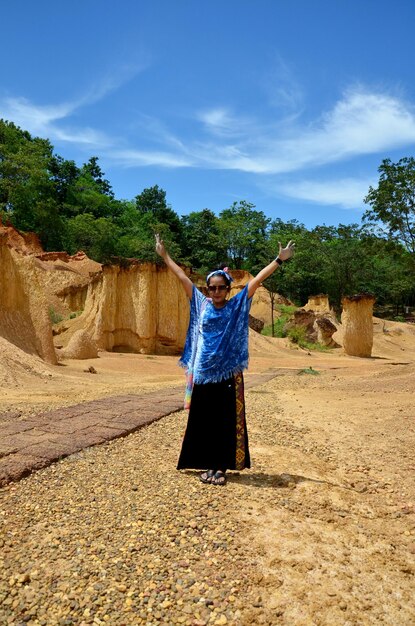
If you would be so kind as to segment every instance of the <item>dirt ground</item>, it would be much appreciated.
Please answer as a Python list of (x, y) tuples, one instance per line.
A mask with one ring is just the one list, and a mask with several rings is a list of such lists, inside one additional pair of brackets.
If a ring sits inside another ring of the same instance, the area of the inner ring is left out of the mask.
[[(247, 415), (253, 468), (243, 476), (233, 475), (219, 497), (239, 499), (240, 507), (227, 515), (239, 515), (242, 529), (239, 542), (253, 566), (251, 597), (257, 598), (252, 607), (246, 607), (242, 623), (294, 626), (370, 626), (374, 625), (409, 626), (415, 624), (415, 411), (414, 406), (415, 330), (407, 325), (383, 324), (377, 328), (373, 357), (369, 359), (347, 357), (338, 349), (327, 353), (309, 352), (289, 347), (285, 340), (267, 340), (251, 347), (250, 373), (281, 368), (283, 374), (247, 393)], [(101, 353), (99, 358), (89, 361), (71, 361), (59, 366), (43, 366), (36, 374), (35, 367), (0, 385), (0, 412), (19, 409), (24, 414), (120, 393), (142, 393), (166, 386), (183, 384), (183, 376), (175, 357)], [(96, 375), (85, 371), (91, 364), (97, 370)]]

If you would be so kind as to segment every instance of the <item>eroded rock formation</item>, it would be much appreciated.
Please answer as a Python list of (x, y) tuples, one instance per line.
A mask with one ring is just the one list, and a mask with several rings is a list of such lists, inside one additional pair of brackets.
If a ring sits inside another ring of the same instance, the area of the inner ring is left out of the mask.
[(38, 237), (35, 233), (23, 233), (10, 226), (4, 226), (0, 219), (0, 235), (3, 244), (21, 254), (26, 255), (32, 255), (44, 252)]
[(343, 307), (341, 319), (343, 330), (343, 346), (345, 353), (351, 356), (366, 357), (371, 357), (373, 343), (373, 306), (376, 298), (370, 294), (360, 294), (350, 297), (346, 297), (342, 299), (342, 307)]
[[(114, 351), (126, 351), (163, 354), (179, 354), (183, 347), (189, 319), (189, 303), (179, 281), (167, 268), (153, 264), (131, 261), (127, 267), (113, 266), (106, 266), (94, 276), (87, 287), (87, 291), (82, 291), (83, 313), (75, 319), (62, 322), (56, 330), (55, 345), (59, 348), (65, 348), (74, 332), (84, 328), (96, 343), (99, 349)], [(252, 316), (258, 319), (260, 325), (271, 318), (269, 295), (266, 289), (260, 287), (254, 297), (251, 310)], [(233, 271), (232, 296), (242, 289), (252, 276), (244, 271)], [(58, 291), (58, 296), (68, 302), (69, 298), (79, 297), (80, 291), (70, 287)], [(205, 290), (204, 277), (192, 275), (192, 279), (200, 289)]]
[(12, 343), (27, 353), (38, 355), (47, 362), (56, 363), (56, 357), (52, 337), (52, 332), (47, 303), (43, 289), (38, 277), (36, 259), (28, 255), (21, 245), (25, 240), (16, 238), (20, 246), (19, 252), (14, 249), (15, 239), (13, 229), (5, 227), (0, 227), (0, 336)]
[(81, 252), (71, 256), (64, 252), (48, 252), (36, 254), (39, 278), (42, 282), (49, 305), (56, 314), (65, 318), (74, 312), (79, 313), (84, 308), (88, 285), (95, 276), (101, 272), (102, 265), (88, 258), (86, 254)]
[(315, 327), (317, 331), (317, 342), (328, 347), (340, 347), (333, 338), (334, 332), (335, 334), (338, 329), (333, 321), (327, 317), (316, 317), (314, 328)]
[(313, 311), (305, 311), (304, 309), (296, 310), (286, 325), (287, 329), (296, 328), (300, 327), (304, 328), (307, 340), (314, 343), (317, 339), (317, 333), (314, 327), (314, 324), (316, 317)]
[(264, 322), (255, 317), (250, 314), (249, 315), (249, 327), (253, 330), (258, 333), (261, 333), (264, 327)]
[(328, 347), (339, 347), (333, 338), (334, 333), (338, 330), (337, 322), (334, 313), (330, 310), (317, 311), (304, 308), (294, 312), (292, 317), (287, 324), (287, 328), (301, 327), (305, 329), (305, 334), (307, 341), (314, 343), (319, 343)]
[(329, 301), (328, 294), (319, 294), (317, 295), (309, 296), (308, 303), (302, 308), (307, 311), (312, 310), (319, 313), (327, 313), (331, 311)]
[(165, 268), (149, 263), (132, 262), (129, 267), (109, 266), (103, 267), (102, 272), (94, 277), (88, 286), (83, 313), (76, 318), (61, 323), (58, 328), (59, 333), (55, 338), (56, 345), (65, 348), (73, 334), (80, 330), (86, 330), (100, 349), (112, 351), (125, 351), (164, 354), (177, 354), (184, 344), (189, 316), (189, 307), (187, 297), (177, 278)]

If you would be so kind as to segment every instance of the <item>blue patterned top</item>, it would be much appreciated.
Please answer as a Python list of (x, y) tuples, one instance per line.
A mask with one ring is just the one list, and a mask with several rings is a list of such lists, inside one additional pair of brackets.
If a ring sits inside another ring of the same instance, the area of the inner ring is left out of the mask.
[(194, 286), (191, 300), (190, 319), (183, 354), (180, 360), (180, 364), (193, 374), (193, 382), (197, 384), (218, 382), (228, 378), (242, 371), (248, 367), (248, 317), (252, 299), (248, 299), (248, 284), (243, 290), (226, 302), (222, 308), (216, 308), (210, 299), (205, 296)]

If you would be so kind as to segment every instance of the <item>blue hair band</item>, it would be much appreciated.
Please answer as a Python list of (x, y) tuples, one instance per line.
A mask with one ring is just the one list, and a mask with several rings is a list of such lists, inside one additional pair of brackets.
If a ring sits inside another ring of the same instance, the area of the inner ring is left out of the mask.
[(216, 276), (214, 275), (224, 276), (229, 284), (233, 282), (233, 278), (225, 271), (221, 269), (217, 270), (215, 270), (208, 274), (206, 278), (206, 283), (208, 284), (211, 277)]

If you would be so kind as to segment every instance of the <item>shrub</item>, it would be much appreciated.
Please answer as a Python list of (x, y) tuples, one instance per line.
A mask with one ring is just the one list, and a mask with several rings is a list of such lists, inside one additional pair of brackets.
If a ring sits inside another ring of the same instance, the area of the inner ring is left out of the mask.
[(305, 327), (301, 326), (297, 326), (290, 329), (289, 330), (287, 334), (288, 337), (292, 342), (302, 346), (306, 343), (307, 343), (306, 335), (306, 331)]
[(316, 370), (315, 370), (310, 366), (309, 368), (305, 368), (299, 371), (298, 373), (299, 375), (303, 374), (318, 375), (320, 374), (320, 372)]
[[(285, 328), (286, 318), (280, 318), (277, 319), (274, 323), (274, 336), (280, 338), (286, 337), (287, 335)], [(272, 336), (272, 325), (266, 325), (260, 333), (266, 336)]]
[(49, 316), (52, 323), (53, 324), (57, 324), (63, 320), (64, 319), (62, 315), (56, 312), (53, 307), (49, 307)]
[[(280, 338), (287, 337), (287, 331), (285, 330), (285, 326), (288, 320), (297, 309), (298, 307), (291, 305), (286, 305), (280, 304), (276, 306), (277, 311), (282, 315), (274, 321), (274, 336)], [(272, 325), (268, 325), (262, 330), (262, 334), (268, 336), (272, 336)]]
[(307, 341), (306, 331), (305, 327), (300, 326), (294, 327), (289, 330), (287, 335), (289, 339), (300, 347), (304, 349), (324, 352), (329, 350), (329, 347), (322, 344)]

